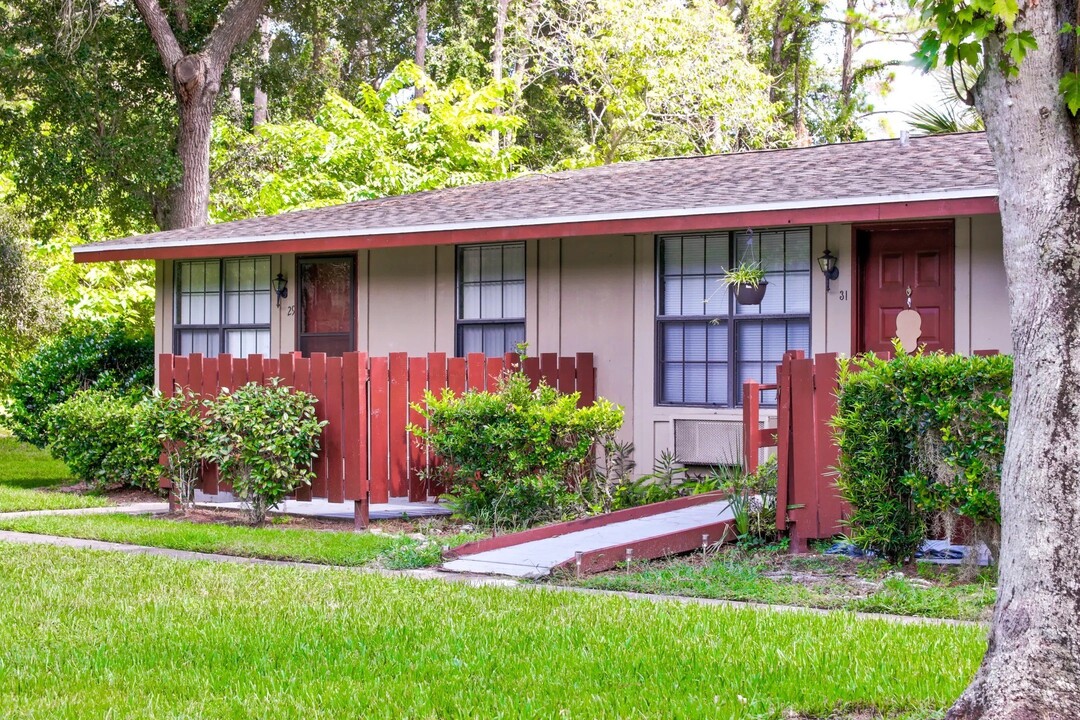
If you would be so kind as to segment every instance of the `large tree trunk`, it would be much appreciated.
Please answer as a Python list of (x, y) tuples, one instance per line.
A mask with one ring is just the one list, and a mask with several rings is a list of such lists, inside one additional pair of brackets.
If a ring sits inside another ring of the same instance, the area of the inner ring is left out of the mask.
[(854, 14), (858, 0), (847, 0), (844, 30), (841, 75), (841, 99), (845, 109), (850, 104), (853, 87), (853, 63), (855, 28)]
[(226, 64), (236, 46), (248, 38), (262, 12), (266, 0), (231, 0), (222, 11), (209, 36), (196, 53), (187, 53), (179, 43), (158, 0), (134, 0), (137, 9), (152, 36), (176, 96), (179, 119), (176, 153), (183, 170), (181, 182), (173, 191), (168, 212), (157, 218), (165, 230), (203, 225), (208, 223), (210, 146), (214, 105), (221, 88), (221, 80)]
[(197, 54), (186, 57), (176, 65), (174, 82), (179, 103), (180, 120), (176, 152), (183, 169), (180, 185), (174, 189), (167, 220), (168, 229), (205, 225), (208, 219), (210, 150), (214, 102), (220, 90), (220, 73), (215, 77), (204, 58)]
[(253, 128), (267, 122), (269, 118), (268, 111), (268, 97), (263, 84), (263, 76), (269, 63), (272, 37), (270, 17), (264, 15), (259, 21), (259, 60), (254, 90), (253, 111)]
[(947, 716), (953, 720), (1031, 720), (1080, 718), (1080, 199), (1080, 140), (1076, 118), (1069, 115), (1057, 86), (1073, 47), (1057, 33), (1064, 22), (1076, 20), (1077, 0), (1046, 0), (1022, 4), (1016, 30), (1032, 30), (1040, 45), (1023, 60), (1016, 78), (1006, 79), (999, 66), (1000, 40), (987, 41), (986, 70), (975, 91), (998, 172), (1015, 363), (1012, 406), (1001, 482), (1002, 532), (999, 591), (987, 652), (976, 678)]

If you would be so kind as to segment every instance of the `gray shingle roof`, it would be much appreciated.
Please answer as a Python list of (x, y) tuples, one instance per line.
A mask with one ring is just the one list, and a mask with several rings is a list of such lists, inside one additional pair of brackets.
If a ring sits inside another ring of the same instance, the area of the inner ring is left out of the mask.
[(764, 151), (622, 163), (569, 171), (526, 175), (507, 180), (366, 201), (193, 228), (167, 231), (95, 244), (76, 251), (90, 255), (97, 251), (295, 238), (320, 238), (550, 223), (587, 221), (615, 217), (643, 217), (719, 213), (775, 207), (828, 207), (842, 201), (861, 202), (917, 199), (921, 196), (982, 197), (996, 193), (997, 179), (987, 141), (982, 133), (913, 137), (904, 145), (897, 139)]

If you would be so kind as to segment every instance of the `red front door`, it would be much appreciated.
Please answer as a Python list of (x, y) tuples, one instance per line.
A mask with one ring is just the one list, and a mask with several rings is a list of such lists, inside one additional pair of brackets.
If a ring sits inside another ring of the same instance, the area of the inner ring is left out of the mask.
[(306, 358), (314, 352), (321, 352), (331, 356), (340, 356), (344, 353), (355, 350), (356, 301), (355, 280), (355, 258), (351, 256), (302, 258), (297, 261), (299, 280), (298, 348)]
[(901, 311), (909, 307), (920, 314), (922, 334), (917, 342), (931, 351), (953, 352), (955, 336), (954, 313), (954, 230), (952, 222), (945, 224), (900, 226), (858, 229), (856, 236), (857, 256), (860, 260), (858, 338), (857, 352), (885, 352), (893, 350), (892, 338), (896, 336), (896, 318)]

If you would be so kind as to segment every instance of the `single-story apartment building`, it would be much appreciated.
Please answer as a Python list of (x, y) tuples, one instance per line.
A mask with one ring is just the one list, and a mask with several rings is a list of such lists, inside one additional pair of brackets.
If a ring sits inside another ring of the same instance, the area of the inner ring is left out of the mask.
[[(641, 467), (668, 448), (687, 464), (708, 464), (737, 458), (742, 381), (770, 381), (785, 350), (852, 353), (890, 349), (897, 313), (910, 306), (922, 316), (922, 343), (937, 351), (1011, 350), (996, 175), (985, 137), (970, 133), (624, 163), (562, 172), (528, 174), (512, 179), (114, 240), (75, 248), (78, 262), (153, 258), (157, 271), (157, 349), (160, 353), (263, 354), (363, 351), (375, 356), (397, 351), (502, 354), (524, 340), (532, 353), (595, 353), (598, 393), (626, 407), (625, 439), (633, 440)], [(739, 305), (719, 281), (725, 269), (744, 260), (761, 261), (767, 271), (768, 288), (760, 305)], [(839, 271), (826, 278), (818, 259), (830, 257)]]

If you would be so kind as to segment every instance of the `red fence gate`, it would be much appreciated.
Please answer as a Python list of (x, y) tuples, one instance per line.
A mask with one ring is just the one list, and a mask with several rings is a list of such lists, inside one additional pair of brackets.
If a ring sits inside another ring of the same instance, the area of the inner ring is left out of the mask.
[[(411, 357), (404, 352), (369, 358), (365, 353), (347, 353), (341, 358), (314, 352), (309, 359), (294, 352), (276, 359), (253, 355), (241, 359), (222, 354), (216, 357), (159, 355), (159, 389), (170, 396), (178, 385), (205, 399), (218, 395), (222, 388), (235, 388), (250, 382), (265, 384), (274, 378), (317, 397), (316, 415), (327, 422), (321, 437), (321, 451), (313, 463), (316, 476), (310, 486), (297, 489), (296, 499), (324, 498), (332, 502), (354, 501), (356, 523), (366, 526), (370, 502), (384, 503), (394, 496), (421, 502), (441, 490), (427, 479), (434, 459), (426, 455), (423, 445), (406, 430), (409, 423), (419, 425), (423, 419), (410, 405), (422, 401), (427, 388), (437, 393), (448, 387), (458, 396), (467, 390), (494, 389), (500, 375), (508, 368), (521, 367), (535, 388), (541, 380), (563, 392), (579, 392), (581, 406), (595, 401), (595, 369), (591, 352), (569, 357), (546, 354), (521, 360), (514, 354), (496, 358), (473, 353), (466, 358), (447, 357), (443, 352)], [(211, 495), (230, 489), (218, 481), (216, 466), (206, 466), (199, 488)]]
[[(777, 529), (788, 531), (793, 552), (806, 551), (808, 539), (833, 537), (842, 531), (841, 521), (848, 509), (836, 489), (835, 480), (838, 452), (830, 423), (836, 412), (839, 367), (836, 354), (819, 354), (814, 359), (806, 358), (803, 351), (789, 351), (777, 369), (777, 383), (765, 385), (750, 380), (743, 384), (744, 463), (749, 473), (758, 468), (760, 448), (776, 446), (778, 473), (777, 502)], [(775, 428), (760, 429), (760, 394), (764, 391), (777, 391), (777, 424)]]

